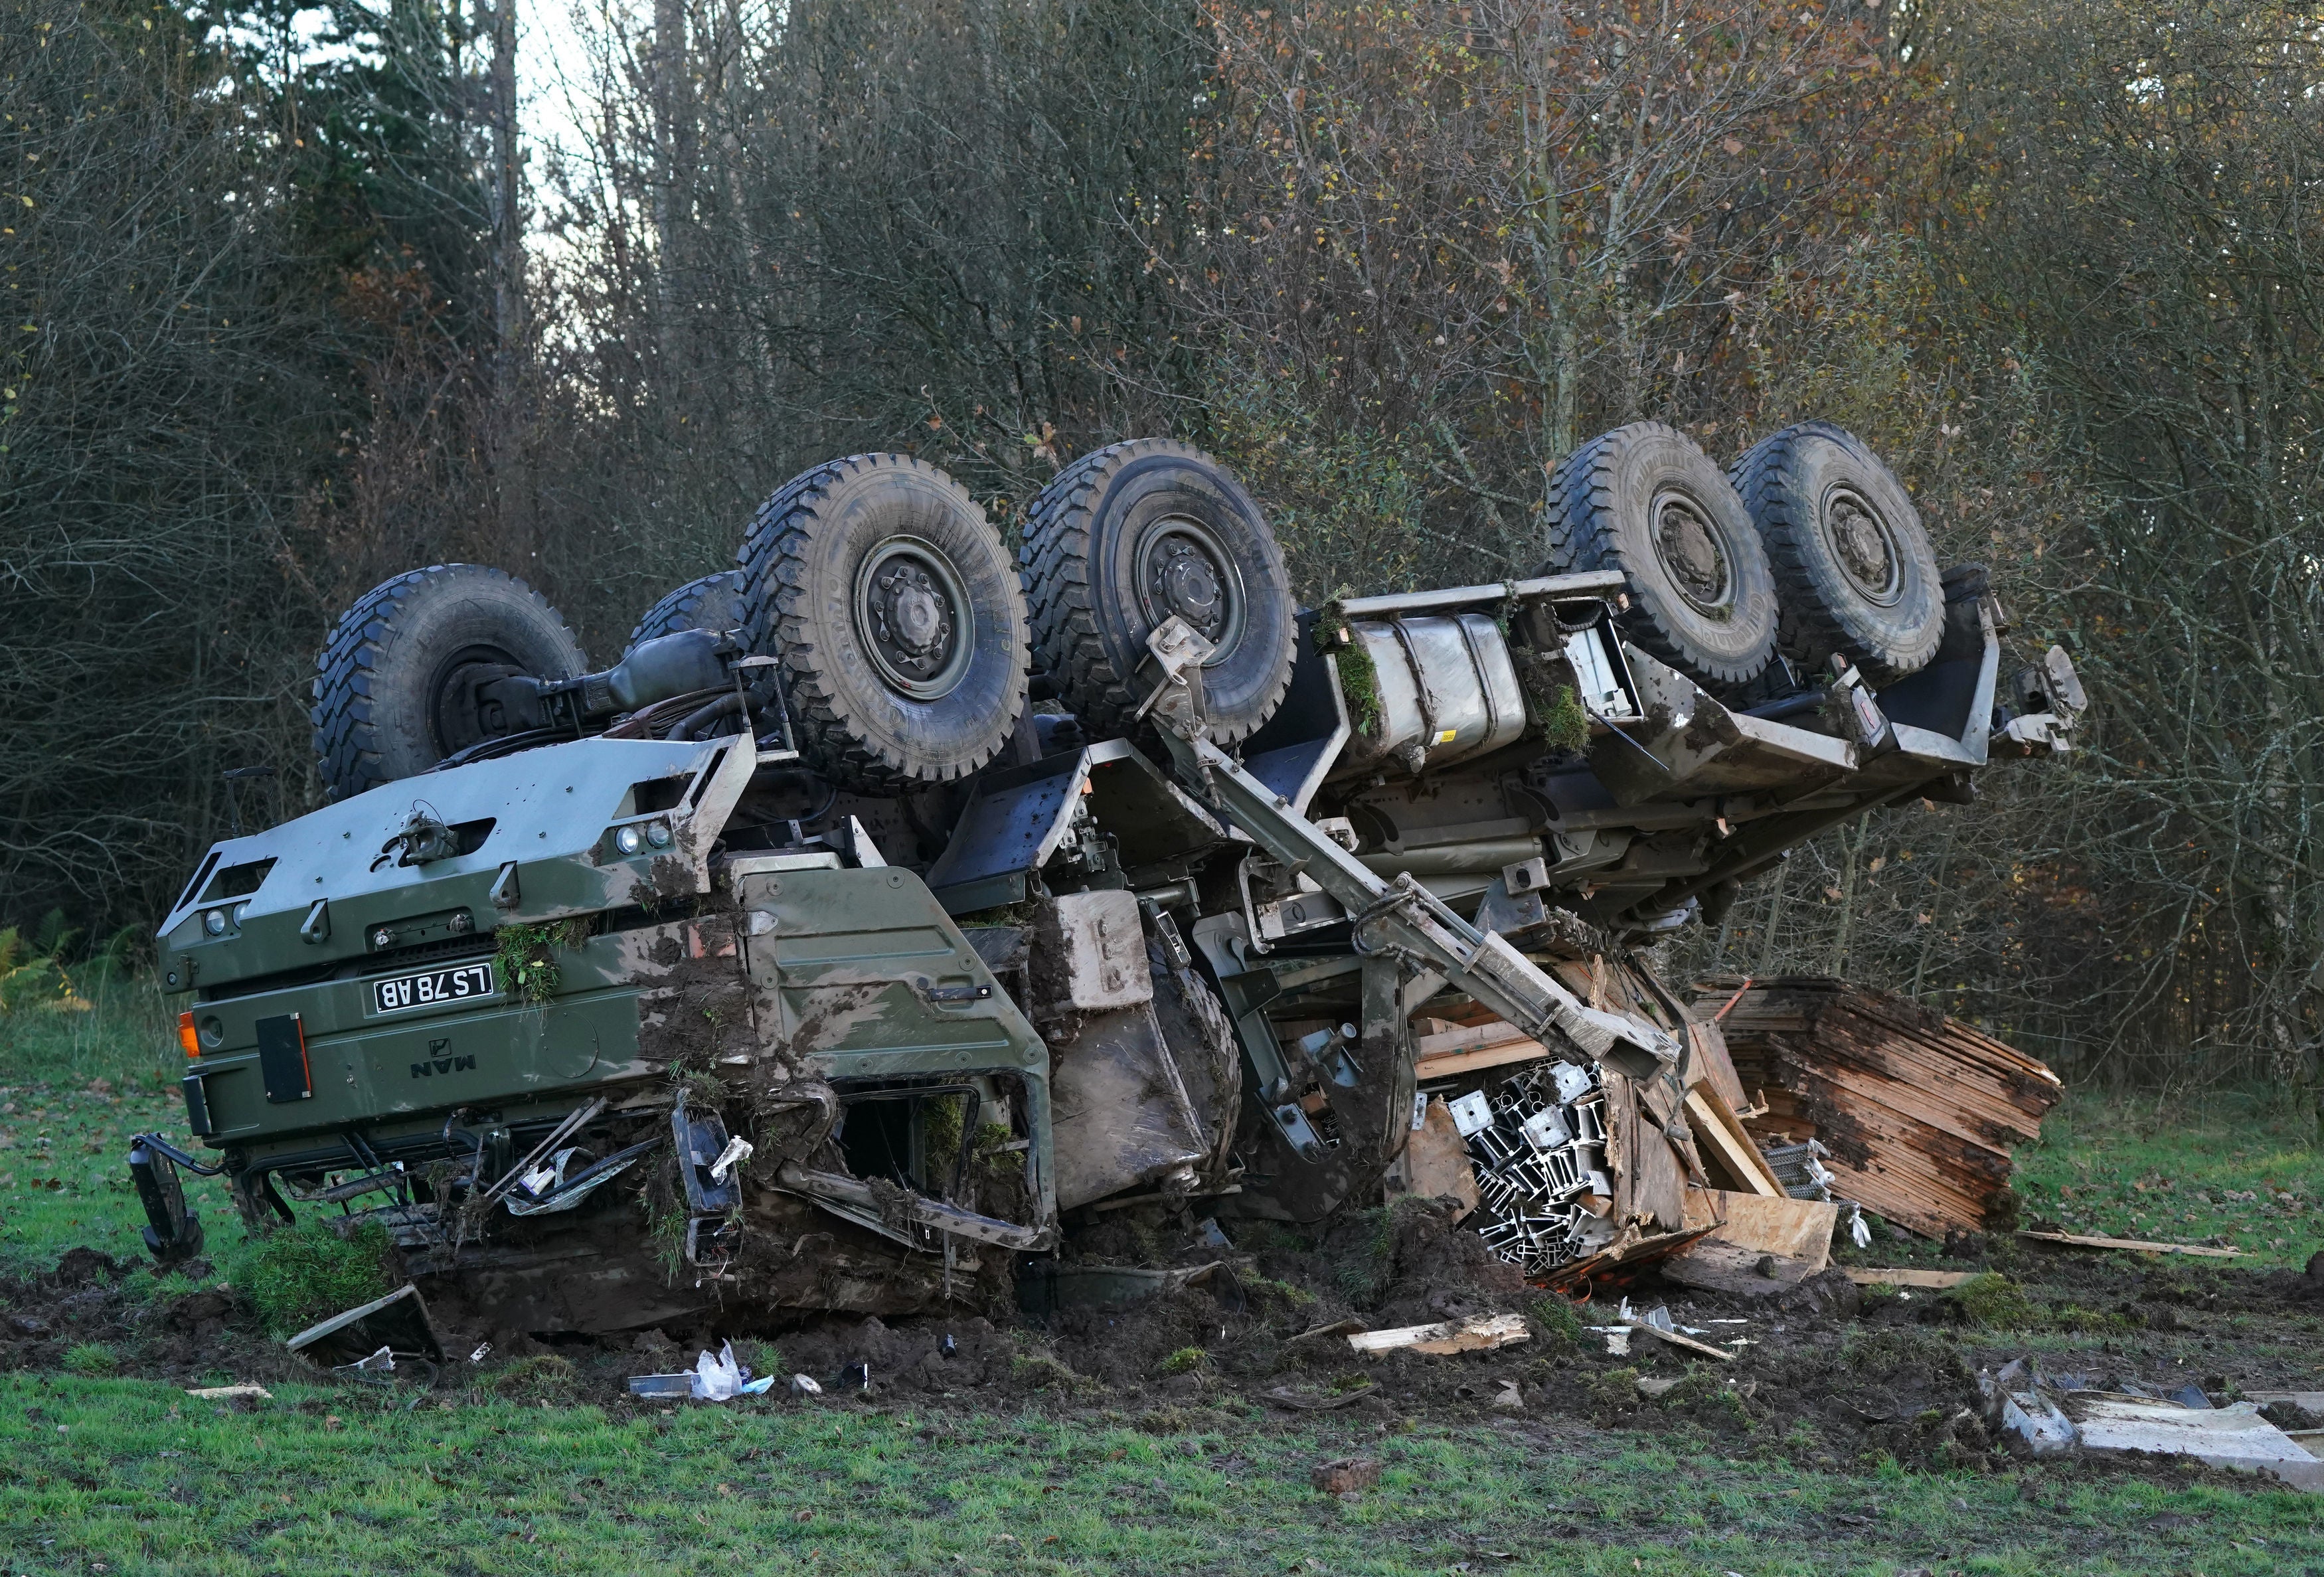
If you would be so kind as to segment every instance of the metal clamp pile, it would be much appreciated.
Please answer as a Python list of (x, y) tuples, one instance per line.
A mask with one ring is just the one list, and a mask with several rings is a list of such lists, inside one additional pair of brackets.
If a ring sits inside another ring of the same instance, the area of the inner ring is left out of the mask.
[(1613, 1192), (1605, 1167), (1605, 1093), (1595, 1069), (1564, 1063), (1538, 1065), (1511, 1079), (1490, 1099), (1479, 1090), (1449, 1101), (1446, 1105), (1465, 1141), (1480, 1190), (1480, 1236), (1495, 1256), (1534, 1276), (1582, 1258), (1605, 1232), (1600, 1215), (1582, 1203), (1587, 1195), (1605, 1201)]

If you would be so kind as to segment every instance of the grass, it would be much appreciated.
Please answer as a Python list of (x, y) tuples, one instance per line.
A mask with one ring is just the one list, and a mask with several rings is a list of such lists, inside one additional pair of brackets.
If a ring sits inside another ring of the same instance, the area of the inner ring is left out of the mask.
[(2015, 1185), (2027, 1220), (2056, 1221), (2069, 1231), (2100, 1235), (2238, 1247), (2248, 1267), (2300, 1266), (2324, 1246), (2324, 1148), (2319, 1145), (2314, 1115), (2252, 1092), (2228, 1092), (2200, 1097), (2112, 1096), (2076, 1091), (2046, 1119), (2041, 1144), (2018, 1152)]
[[(134, 1357), (90, 1345), (69, 1354), (63, 1373), (0, 1375), (0, 1572), (1435, 1572), (1453, 1570), (1629, 1574), (2032, 1573), (2324, 1571), (2324, 1533), (2312, 1498), (2269, 1489), (2171, 1484), (2092, 1467), (1938, 1473), (1870, 1458), (1817, 1470), (1743, 1443), (1715, 1450), (1703, 1435), (1591, 1432), (1563, 1409), (1457, 1428), (1194, 1415), (962, 1413), (771, 1397), (718, 1407), (576, 1405), (576, 1373), (561, 1356), (528, 1358), (441, 1392), (286, 1383), (247, 1415), (107, 1370)], [(152, 1127), (184, 1139), (165, 1014), (126, 995), (99, 991), (88, 1013), (0, 1016), (0, 1268), (41, 1268), (79, 1243), (135, 1259), (142, 1217), (122, 1166), (129, 1134)], [(2221, 1101), (2183, 1115), (2077, 1094), (2062, 1105), (2020, 1177), (2031, 1214), (2061, 1214), (2086, 1231), (2239, 1234), (2261, 1263), (2297, 1263), (2314, 1242), (2319, 1162), (2298, 1124), (2253, 1102)], [(223, 1273), (245, 1277), (255, 1260), (217, 1180), (186, 1179)], [(1383, 1462), (1380, 1488), (1351, 1503), (1317, 1495), (1307, 1476), (1316, 1462), (1353, 1454)], [(2191, 1194), (2261, 1190), (2294, 1193), (2186, 1222)], [(1088, 1406), (1089, 1383), (1059, 1364), (1040, 1406)], [(153, 1298), (192, 1290), (185, 1277), (135, 1276), (127, 1284)], [(1579, 1322), (1554, 1299), (1535, 1312), (1555, 1332)], [(2038, 1356), (2065, 1337), (2030, 1332), (2013, 1339)], [(779, 1371), (779, 1354), (755, 1348), (744, 1361)]]
[[(782, 1401), (621, 1411), (497, 1401), (410, 1409), (406, 1393), (287, 1385), (248, 1415), (150, 1382), (0, 1378), (0, 1545), (15, 1572), (272, 1573), (455, 1571), (479, 1573), (1319, 1572), (1392, 1575), (1466, 1570), (1596, 1573), (1884, 1574), (1921, 1567), (1989, 1574), (2201, 1571), (2214, 1577), (2317, 1568), (2324, 1547), (2311, 1498), (2082, 1474), (1939, 1476), (1872, 1464), (1855, 1473), (1822, 1473), (1664, 1449), (1638, 1436), (1483, 1427), (1388, 1433), (1264, 1427), (1157, 1437), (1120, 1423), (882, 1411)], [(1357, 1453), (1382, 1462), (1379, 1488), (1350, 1503), (1317, 1494), (1308, 1481), (1314, 1463)]]
[[(0, 1266), (51, 1264), (67, 1248), (84, 1243), (120, 1256), (142, 1256), (142, 1213), (124, 1164), (130, 1138), (139, 1131), (159, 1130), (184, 1147), (191, 1144), (178, 1089), (174, 1022), (159, 994), (133, 979), (107, 977), (85, 987), (91, 1008), (82, 1011), (38, 1010), (0, 1015)], [(242, 1233), (222, 1179), (182, 1176), (189, 1204), (200, 1214), (216, 1250), (238, 1241)]]
[(228, 1264), (227, 1279), (254, 1303), (273, 1333), (288, 1336), (342, 1310), (367, 1303), (395, 1289), (388, 1270), (390, 1244), (385, 1228), (367, 1222), (344, 1238), (310, 1221), (239, 1246), (239, 1252), (219, 1246)]

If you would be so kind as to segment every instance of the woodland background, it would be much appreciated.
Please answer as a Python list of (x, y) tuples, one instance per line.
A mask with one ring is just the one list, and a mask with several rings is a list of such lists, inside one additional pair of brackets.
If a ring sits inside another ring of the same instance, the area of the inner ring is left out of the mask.
[[(17, 960), (151, 919), (228, 816), (222, 770), (271, 765), (242, 813), (293, 814), (313, 799), (304, 713), (314, 654), (340, 608), (390, 572), (444, 558), (500, 564), (542, 588), (605, 662), (661, 590), (728, 562), (752, 506), (796, 471), (836, 453), (901, 447), (952, 469), (1004, 527), (1062, 463), (1113, 438), (1167, 431), (1208, 447), (1252, 484), (1311, 598), (1531, 570), (1544, 470), (1591, 433), (1646, 415), (1683, 426), (1722, 462), (1789, 420), (1821, 415), (1866, 435), (1914, 487), (1945, 560), (1990, 563), (2024, 656), (2064, 642), (2098, 708), (2070, 764), (1991, 773), (1980, 807), (1895, 810), (1803, 851), (1669, 962), (1686, 971), (1843, 970), (1991, 1025), (2080, 1078), (2178, 1086), (2261, 1077), (2287, 1091), (2312, 1079), (2324, 999), (2324, 536), (2310, 512), (2324, 454), (2324, 36), (2308, 11), (2264, 0), (1482, 0), (1462, 5), (1183, 0), (677, 0), (567, 14), (565, 0), (269, 0), (259, 7), (0, 0), (0, 924), (22, 922)], [(563, 134), (530, 146), (517, 112), (518, 25), (567, 36)]]

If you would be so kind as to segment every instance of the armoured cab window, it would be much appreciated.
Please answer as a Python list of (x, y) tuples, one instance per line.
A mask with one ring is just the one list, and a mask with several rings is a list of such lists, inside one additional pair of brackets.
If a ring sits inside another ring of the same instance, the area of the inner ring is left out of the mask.
[(199, 902), (208, 904), (247, 896), (256, 891), (277, 862), (272, 857), (258, 861), (226, 866), (217, 871), (203, 891)]
[(676, 808), (681, 801), (688, 779), (683, 777), (668, 777), (633, 782), (627, 797), (628, 806), (618, 814), (623, 816), (645, 815)]

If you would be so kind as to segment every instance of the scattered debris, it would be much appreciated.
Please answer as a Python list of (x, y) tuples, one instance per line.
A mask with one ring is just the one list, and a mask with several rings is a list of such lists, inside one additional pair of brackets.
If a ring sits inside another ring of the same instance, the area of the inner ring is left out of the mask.
[(1849, 1266), (1841, 1268), (1844, 1274), (1859, 1286), (1886, 1286), (1901, 1288), (1947, 1289), (1960, 1286), (1978, 1276), (1980, 1272), (1963, 1270), (1940, 1270), (1906, 1268), (1872, 1268)]
[(789, 1387), (792, 1394), (801, 1396), (819, 1396), (823, 1394), (823, 1388), (815, 1379), (803, 1373), (795, 1373), (790, 1377)]
[(1409, 1351), (1430, 1355), (1446, 1355), (1466, 1351), (1492, 1350), (1530, 1340), (1530, 1333), (1522, 1314), (1476, 1315), (1461, 1322), (1446, 1322), (1381, 1331), (1347, 1333), (1345, 1339), (1353, 1351), (1367, 1357), (1391, 1351)]
[(272, 1400), (272, 1394), (263, 1387), (255, 1384), (236, 1384), (221, 1387), (189, 1388), (185, 1393), (198, 1399), (218, 1401), (250, 1400)]
[(1378, 1487), (1381, 1472), (1381, 1463), (1372, 1459), (1342, 1458), (1322, 1464), (1313, 1470), (1312, 1480), (1314, 1488), (1323, 1493), (1336, 1496), (1357, 1493)]
[(487, 1341), (479, 1343), (474, 1351), (469, 1354), (468, 1360), (472, 1365), (481, 1364), (489, 1357), (493, 1349), (493, 1344)]
[(1990, 1419), (2038, 1457), (2078, 1451), (2097, 1454), (2188, 1455), (2214, 1467), (2270, 1475), (2294, 1488), (2324, 1493), (2324, 1462), (2261, 1415), (2258, 1403), (2248, 1399), (2215, 1408), (2191, 1387), (2180, 1393), (2183, 1400), (2089, 1388), (2072, 1376), (2045, 1377), (2022, 1359), (1996, 1372), (1980, 1373), (1978, 1383)]
[(2072, 1451), (2080, 1441), (2073, 1425), (2052, 1401), (2030, 1367), (2021, 1360), (2006, 1364), (1998, 1373), (1980, 1372), (1978, 1385), (1991, 1423), (2016, 1438), (2033, 1456), (2042, 1457)]
[(1649, 1399), (1659, 1399), (1683, 1383), (1683, 1377), (1672, 1376), (1640, 1376), (1635, 1380), (1636, 1387), (1640, 1394)]
[[(1746, 1126), (1770, 1144), (1817, 1143), (1824, 1154), (1806, 1157), (1830, 1174), (1831, 1190), (1920, 1234), (1941, 1239), (1948, 1229), (1979, 1231), (2009, 1226), (2011, 1148), (2038, 1139), (2041, 1120), (2063, 1093), (2050, 1068), (1990, 1036), (1898, 996), (1823, 977), (1786, 977), (1758, 982), (1741, 993), (1721, 1028), (1740, 1084), (1764, 1093), (1769, 1110)], [(1703, 982), (1697, 1001), (1725, 1001), (1738, 988), (1733, 980)]]
[(1521, 1386), (1515, 1379), (1503, 1379), (1499, 1382), (1499, 1388), (1489, 1403), (1492, 1409), (1507, 1411), (1524, 1411), (1524, 1405)]
[(381, 1351), (392, 1351), (395, 1356), (437, 1363), (444, 1359), (443, 1348), (429, 1320), (426, 1303), (415, 1286), (408, 1284), (383, 1296), (338, 1314), (289, 1338), (287, 1349), (325, 1368), (382, 1367), (373, 1362)]
[(751, 1370), (737, 1361), (731, 1342), (725, 1342), (716, 1354), (702, 1351), (693, 1370), (673, 1373), (632, 1376), (627, 1385), (631, 1394), (647, 1397), (678, 1397), (722, 1402), (739, 1395), (762, 1395), (775, 1384), (774, 1375), (752, 1379)]
[(392, 1349), (383, 1345), (370, 1355), (353, 1363), (333, 1366), (330, 1372), (336, 1377), (346, 1379), (383, 1382), (395, 1372), (396, 1365)]
[(1696, 1339), (1675, 1330), (1640, 1318), (1626, 1322), (1631, 1330), (1645, 1333), (1667, 1344), (1727, 1362), (1735, 1361), (1736, 1354)]
[(2237, 1248), (2185, 1244), (2043, 1231), (2023, 1231), (2016, 1235), (2027, 1240), (2073, 1247), (2160, 1253), (2170, 1253), (2214, 1258), (2239, 1258), (2243, 1251)]

